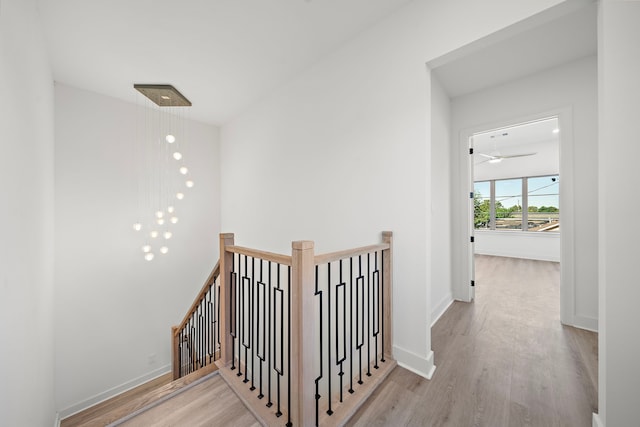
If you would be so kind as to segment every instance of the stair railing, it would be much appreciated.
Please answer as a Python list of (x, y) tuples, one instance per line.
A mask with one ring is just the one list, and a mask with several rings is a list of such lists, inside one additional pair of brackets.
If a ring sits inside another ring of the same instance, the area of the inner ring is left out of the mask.
[(195, 372), (206, 367), (213, 369), (217, 368), (214, 362), (220, 357), (220, 263), (218, 262), (204, 284), (184, 318), (179, 325), (172, 327), (172, 371), (174, 380)]
[(343, 425), (397, 364), (392, 356), (391, 318), (392, 274), (392, 232), (383, 232), (383, 241), (379, 244), (322, 255), (314, 255), (314, 243), (310, 241), (292, 242), (292, 255), (283, 255), (236, 246), (233, 234), (220, 234), (220, 291), (219, 295), (220, 357), (216, 362), (223, 377), (258, 419), (264, 425), (302, 426), (313, 425)]

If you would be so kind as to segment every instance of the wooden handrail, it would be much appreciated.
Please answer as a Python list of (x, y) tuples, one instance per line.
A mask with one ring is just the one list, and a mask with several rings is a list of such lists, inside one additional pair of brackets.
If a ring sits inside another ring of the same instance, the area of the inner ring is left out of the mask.
[(244, 255), (255, 258), (264, 259), (262, 260), (278, 263), (287, 266), (291, 266), (292, 258), (291, 256), (274, 253), (255, 249), (232, 245), (228, 245), (230, 246), (226, 246), (226, 251), (229, 252)]
[(372, 245), (356, 248), (339, 251), (325, 254), (316, 255), (314, 259), (315, 265), (325, 264), (326, 263), (338, 261), (341, 259), (352, 257), (369, 253), (389, 249), (389, 244), (387, 243), (378, 244)]
[(182, 328), (186, 325), (190, 318), (197, 308), (200, 303), (202, 299), (208, 291), (210, 285), (219, 277), (220, 271), (220, 262), (218, 261), (215, 266), (211, 273), (205, 282), (201, 290), (198, 294), (195, 299), (181, 323), (177, 326), (174, 327), (174, 335), (177, 335)]

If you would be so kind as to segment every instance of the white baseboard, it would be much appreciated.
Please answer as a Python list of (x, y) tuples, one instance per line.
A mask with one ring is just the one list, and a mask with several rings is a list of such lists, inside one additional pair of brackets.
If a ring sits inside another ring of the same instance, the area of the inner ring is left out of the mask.
[(435, 326), (434, 325), (445, 312), (454, 301), (453, 294), (449, 293), (434, 307), (432, 309), (432, 318), (431, 327)]
[(61, 420), (59, 412), (58, 414), (57, 412), (55, 418), (54, 423), (54, 427), (60, 427)]
[(413, 372), (427, 379), (431, 379), (436, 368), (434, 364), (434, 355), (432, 350), (425, 357), (414, 353), (410, 351), (394, 345), (393, 352), (394, 357), (400, 366)]
[(594, 332), (598, 332), (598, 319), (590, 317), (583, 316), (579, 316), (575, 315), (572, 320), (571, 325), (577, 328), (583, 329)]
[(505, 252), (498, 250), (476, 250), (476, 255), (484, 255), (500, 257), (513, 258), (519, 258), (523, 259), (544, 261), (555, 262), (559, 262), (561, 261), (559, 257), (548, 254), (543, 254), (515, 253), (509, 251)]
[(592, 427), (605, 427), (605, 425), (602, 421), (597, 413), (593, 413), (592, 423)]
[(58, 417), (60, 421), (70, 416), (87, 409), (90, 407), (109, 399), (117, 395), (132, 389), (145, 383), (161, 376), (171, 371), (171, 365), (165, 365), (146, 374), (109, 389), (63, 409), (58, 412)]

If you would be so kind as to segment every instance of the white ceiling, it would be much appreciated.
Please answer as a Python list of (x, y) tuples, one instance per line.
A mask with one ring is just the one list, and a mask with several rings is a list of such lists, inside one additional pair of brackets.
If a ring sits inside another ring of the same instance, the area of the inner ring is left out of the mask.
[[(592, 3), (540, 24), (528, 24), (532, 27), (523, 32), (515, 28), (527, 27), (524, 23), (514, 24), (513, 28), (502, 31), (509, 36), (492, 35), (469, 46), (460, 49), (463, 54), (455, 52), (433, 61), (429, 64), (437, 78), (451, 98), (467, 94), (518, 79), (587, 56), (597, 54), (597, 4)], [(532, 21), (542, 18), (534, 17)]]
[[(558, 120), (554, 117), (481, 133), (473, 135), (474, 160), (474, 181), (479, 181), (526, 176), (535, 176), (557, 174), (559, 170), (559, 147), (560, 137)], [(505, 158), (497, 164), (489, 162), (487, 157), (481, 154), (496, 156), (505, 156), (531, 154), (523, 157)]]
[(39, 0), (39, 6), (49, 50), (55, 81), (136, 103), (133, 83), (172, 84), (193, 103), (190, 113), (191, 118), (214, 124), (222, 124), (353, 37), (406, 4), (409, 0)]

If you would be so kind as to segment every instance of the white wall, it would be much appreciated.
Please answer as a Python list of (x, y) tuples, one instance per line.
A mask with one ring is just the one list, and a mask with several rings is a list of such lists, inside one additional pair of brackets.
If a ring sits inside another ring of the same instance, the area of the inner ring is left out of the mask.
[(555, 1), (531, 1), (514, 3), (509, 1), (478, 2), (441, 0), (437, 1), (415, 1), (361, 35), (222, 128), (222, 223), (224, 231), (235, 232), (239, 244), (289, 253), (291, 240), (308, 239), (316, 241), (316, 251), (322, 252), (376, 242), (382, 230), (389, 229), (395, 232), (394, 275), (394, 353), (399, 362), (428, 377), (432, 371), (433, 361), (430, 349), (431, 297), (431, 217), (430, 80), (424, 64), (429, 60), (559, 2)]
[[(454, 140), (453, 188), (461, 188), (461, 182), (466, 182), (465, 164), (461, 153), (467, 149), (456, 139), (464, 129), (475, 128), (492, 123), (513, 120), (549, 111), (570, 108), (573, 127), (561, 129), (564, 135), (572, 134), (573, 156), (569, 170), (561, 170), (561, 182), (570, 179), (573, 184), (573, 192), (561, 194), (566, 204), (571, 203), (575, 216), (563, 216), (563, 223), (572, 223), (574, 231), (574, 255), (575, 269), (572, 273), (575, 283), (575, 289), (572, 307), (566, 318), (567, 323), (590, 329), (597, 329), (598, 307), (597, 275), (598, 239), (596, 228), (597, 220), (597, 173), (598, 150), (597, 141), (597, 70), (595, 57), (589, 57), (509, 83), (468, 95), (454, 98), (452, 102), (452, 116)], [(458, 262), (463, 262), (467, 255), (461, 248), (466, 238), (458, 233), (462, 227), (454, 227), (454, 255)], [(463, 224), (466, 207), (460, 208), (464, 198), (455, 196), (454, 211), (457, 216), (453, 224)], [(464, 280), (459, 270), (454, 270), (454, 294)], [(549, 237), (550, 244), (557, 244), (556, 238)], [(549, 251), (556, 250), (550, 245)]]
[(529, 259), (547, 261), (560, 262), (561, 258), (560, 253), (560, 233), (552, 233), (509, 231), (489, 231), (475, 230), (475, 253), (478, 254)]
[(633, 221), (629, 221), (621, 214), (620, 205), (628, 212), (640, 212), (640, 201), (632, 192), (638, 180), (638, 171), (640, 123), (637, 116), (640, 109), (640, 52), (637, 47), (640, 36), (640, 2), (602, 0), (600, 4), (599, 41), (599, 99), (600, 103), (599, 172), (600, 285), (599, 384), (599, 399), (597, 425), (611, 427), (638, 425), (640, 418), (640, 401), (638, 397), (640, 348), (637, 330), (640, 319), (640, 312), (637, 305), (640, 300), (640, 288), (638, 284), (638, 245), (640, 230)]
[(432, 324), (441, 316), (453, 300), (451, 277), (451, 187), (450, 147), (451, 134), (450, 99), (434, 74), (431, 74), (431, 174), (433, 178), (431, 182), (431, 199), (430, 203), (431, 217), (431, 300)]
[[(138, 216), (138, 172), (146, 163), (136, 157), (136, 120), (139, 106), (89, 92), (56, 84), (55, 177), (56, 202), (55, 243), (56, 359), (55, 372), (57, 408), (63, 417), (143, 381), (168, 371), (170, 364), (170, 327), (181, 320), (218, 259), (219, 230), (219, 137), (217, 128), (196, 122), (189, 123), (190, 141), (181, 149), (196, 185), (176, 207), (180, 220), (168, 245), (171, 252), (148, 263), (142, 257), (140, 236), (131, 229)], [(132, 102), (137, 99), (132, 87)]]
[(0, 248), (0, 424), (8, 426), (52, 426), (55, 419), (53, 384), (53, 95), (53, 82), (42, 35), (35, 0), (3, 0), (0, 6), (0, 92), (2, 99), (0, 106), (0, 195), (0, 223), (3, 227)]

